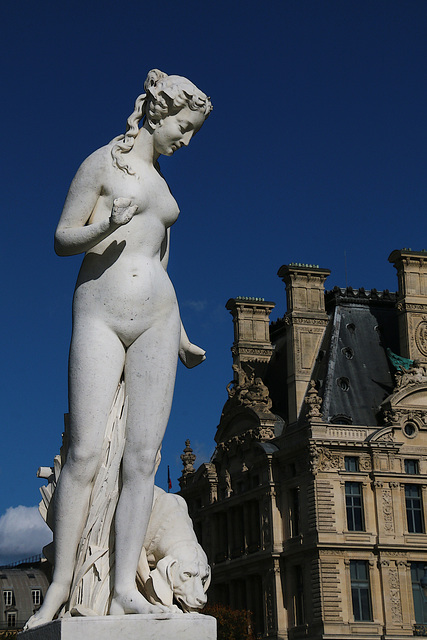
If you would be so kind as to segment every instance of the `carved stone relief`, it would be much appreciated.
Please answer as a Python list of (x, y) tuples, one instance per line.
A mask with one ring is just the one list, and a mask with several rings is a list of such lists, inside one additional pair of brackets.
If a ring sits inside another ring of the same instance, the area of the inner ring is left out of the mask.
[(360, 471), (371, 471), (372, 469), (372, 462), (370, 456), (360, 456), (359, 459), (359, 467)]
[(393, 533), (394, 531), (393, 504), (392, 506), (392, 494), (390, 489), (384, 489), (382, 493), (382, 509), (384, 521), (384, 528), (387, 533)]
[(415, 339), (418, 350), (425, 356), (427, 356), (427, 322), (424, 320), (417, 325), (415, 333)]
[(272, 406), (272, 402), (269, 396), (269, 391), (260, 377), (256, 377), (254, 368), (247, 363), (241, 366), (234, 363), (232, 367), (235, 373), (235, 377), (227, 386), (227, 390), (229, 399), (224, 408), (224, 413), (228, 412), (234, 405), (252, 406), (261, 411), (269, 412)]
[(344, 463), (344, 459), (343, 455), (337, 453), (325, 448), (319, 448), (319, 453), (318, 468), (322, 471), (337, 470), (343, 467)]
[(393, 623), (401, 623), (403, 618), (402, 615), (402, 608), (400, 594), (400, 588), (398, 572), (396, 565), (389, 568), (389, 575), (390, 597), (391, 606), (392, 618)]
[[(412, 366), (407, 370), (403, 369), (395, 373), (395, 389), (400, 390), (410, 385), (427, 383), (427, 366), (418, 360), (414, 360)], [(427, 355), (427, 322), (422, 322), (417, 326), (416, 340), (417, 346), (419, 350), (423, 355)], [(419, 332), (417, 330), (421, 327)]]

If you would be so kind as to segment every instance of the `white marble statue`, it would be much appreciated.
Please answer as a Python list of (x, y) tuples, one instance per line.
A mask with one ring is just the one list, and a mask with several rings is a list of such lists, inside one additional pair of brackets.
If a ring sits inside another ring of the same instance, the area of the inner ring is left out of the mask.
[(60, 255), (85, 254), (75, 290), (73, 304), (73, 326), (69, 364), (69, 408), (68, 453), (55, 493), (54, 532), (54, 569), (53, 580), (40, 610), (28, 621), (27, 628), (51, 621), (69, 595), (75, 569), (76, 552), (80, 543), (98, 467), (108, 417), (120, 380), (124, 376), (128, 403), (125, 441), (122, 462), (122, 484), (115, 515), (115, 572), (113, 593), (109, 613), (115, 615), (130, 613), (157, 613), (165, 609), (147, 600), (136, 587), (137, 568), (152, 508), (155, 464), (170, 412), (178, 356), (188, 368), (205, 360), (204, 351), (190, 342), (181, 324), (175, 292), (166, 271), (169, 249), (169, 229), (178, 217), (179, 209), (160, 171), (157, 161), (160, 155), (172, 156), (179, 147), (188, 145), (193, 135), (199, 130), (212, 109), (209, 99), (187, 79), (151, 70), (145, 83), (145, 93), (137, 98), (134, 111), (128, 120), (126, 133), (95, 152), (84, 161), (72, 182), (55, 236), (55, 250)]

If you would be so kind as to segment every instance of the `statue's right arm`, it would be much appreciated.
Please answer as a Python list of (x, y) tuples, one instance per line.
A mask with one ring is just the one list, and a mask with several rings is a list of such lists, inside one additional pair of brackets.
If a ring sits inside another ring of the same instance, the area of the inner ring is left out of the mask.
[(123, 198), (114, 199), (113, 207), (110, 217), (88, 224), (91, 215), (101, 195), (102, 187), (102, 177), (105, 173), (104, 164), (106, 160), (105, 148), (97, 151), (83, 162), (71, 184), (59, 223), (55, 233), (55, 250), (58, 255), (63, 256), (73, 255), (86, 252), (107, 237), (120, 226), (130, 221), (136, 211), (137, 207), (131, 206), (130, 200)]

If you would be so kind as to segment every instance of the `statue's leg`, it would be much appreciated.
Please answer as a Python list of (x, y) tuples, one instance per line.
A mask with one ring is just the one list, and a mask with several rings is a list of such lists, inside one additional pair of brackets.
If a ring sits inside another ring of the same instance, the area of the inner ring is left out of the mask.
[(77, 548), (85, 522), (92, 484), (97, 469), (108, 416), (123, 369), (125, 357), (125, 351), (122, 343), (113, 331), (98, 320), (91, 318), (75, 322), (70, 350), (69, 371), (69, 404), (70, 414), (68, 455), (55, 491), (54, 504), (55, 511), (54, 522), (55, 564), (52, 583), (48, 590), (41, 608), (28, 622), (28, 628), (42, 624), (51, 620), (68, 597), (73, 574)]
[(152, 508), (156, 454), (162, 441), (170, 413), (175, 380), (180, 331), (179, 318), (175, 316), (169, 320), (163, 321), (161, 327), (153, 326), (128, 348), (125, 369), (125, 378), (129, 404), (128, 408), (126, 444), (123, 461), (123, 486), (116, 512), (115, 573), (115, 588), (113, 601), (110, 610), (110, 614), (127, 613), (151, 613), (159, 610), (148, 603), (136, 589), (135, 580), (138, 562)]

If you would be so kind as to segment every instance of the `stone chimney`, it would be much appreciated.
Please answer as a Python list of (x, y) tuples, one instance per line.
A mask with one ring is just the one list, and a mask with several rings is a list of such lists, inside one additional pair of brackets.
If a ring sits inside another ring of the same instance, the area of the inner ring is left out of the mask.
[(427, 361), (427, 251), (414, 251), (410, 249), (394, 250), (388, 258), (389, 262), (393, 263), (397, 271), (398, 279), (398, 296), (397, 301), (400, 347), (400, 355), (408, 359)]
[(246, 363), (255, 369), (255, 374), (263, 377), (267, 364), (271, 357), (273, 350), (269, 335), (269, 316), (276, 303), (266, 301), (262, 298), (238, 297), (227, 300), (226, 307), (230, 312), (233, 318), (234, 328), (234, 342), (231, 349), (233, 356), (233, 363), (239, 370)]
[(293, 263), (279, 268), (278, 275), (286, 285), (287, 305), (287, 312), (284, 319), (286, 324), (287, 382), (288, 404), (288, 418), (290, 425), (297, 420), (311, 378), (311, 374), (316, 357), (318, 353), (328, 319), (325, 309), (324, 294), (324, 282), (330, 274), (330, 270), (320, 268), (316, 265), (300, 264)]

